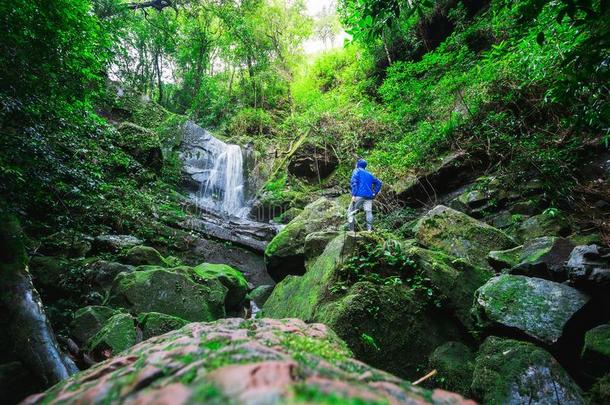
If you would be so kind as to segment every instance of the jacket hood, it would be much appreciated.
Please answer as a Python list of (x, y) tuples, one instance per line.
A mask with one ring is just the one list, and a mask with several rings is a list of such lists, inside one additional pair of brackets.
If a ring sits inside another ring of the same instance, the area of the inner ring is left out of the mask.
[(367, 164), (366, 160), (362, 159), (359, 159), (357, 162), (356, 167), (358, 168), (362, 168), (362, 169), (366, 168)]

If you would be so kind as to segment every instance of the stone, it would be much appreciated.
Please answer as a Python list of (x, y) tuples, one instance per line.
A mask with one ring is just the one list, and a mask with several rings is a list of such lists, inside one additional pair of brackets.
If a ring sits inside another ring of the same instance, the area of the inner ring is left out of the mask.
[(311, 183), (317, 183), (331, 174), (335, 169), (339, 163), (336, 155), (332, 149), (319, 146), (312, 143), (306, 142), (299, 146), (290, 160), (287, 168), (289, 173), (297, 177), (305, 180)]
[(587, 371), (597, 375), (601, 375), (610, 372), (610, 324), (604, 324), (593, 328), (586, 332), (584, 345), (581, 356), (587, 367)]
[(166, 314), (154, 312), (150, 312), (148, 313), (142, 313), (138, 315), (138, 324), (142, 331), (144, 340), (148, 339), (152, 337), (164, 334), (173, 330), (179, 329), (189, 323), (186, 320)]
[(112, 253), (116, 253), (122, 250), (127, 249), (134, 246), (143, 244), (143, 241), (131, 235), (100, 235), (95, 237), (93, 241), (93, 249), (95, 252), (102, 253), (107, 252)]
[(277, 217), (276, 216), (275, 222), (282, 224), (287, 224), (299, 215), (303, 210), (300, 208), (294, 207), (292, 207), (285, 211)]
[(516, 232), (518, 237), (522, 241), (538, 238), (546, 236), (568, 236), (570, 233), (571, 227), (566, 217), (560, 213), (554, 214), (545, 211), (544, 213), (530, 217), (521, 223)]
[(405, 255), (414, 263), (414, 267), (421, 277), (429, 280), (436, 291), (441, 294), (437, 298), (444, 302), (444, 307), (453, 313), (469, 331), (474, 328), (471, 312), (473, 297), (478, 288), (485, 284), (494, 274), (490, 269), (473, 265), (461, 259), (457, 259), (441, 252), (428, 250), (417, 247), (411, 247), (406, 250)]
[(431, 384), (450, 391), (454, 391), (465, 396), (469, 396), (473, 376), (475, 355), (469, 347), (460, 342), (450, 341), (436, 348), (429, 357), (428, 366), (430, 370), (437, 370), (437, 374), (434, 378)]
[(523, 244), (518, 264), (514, 265), (510, 272), (511, 274), (526, 275), (532, 277), (538, 277), (556, 281), (564, 281), (566, 277), (564, 266), (575, 246), (568, 239), (557, 237), (540, 237), (542, 238), (529, 239)]
[(288, 276), (277, 285), (261, 310), (264, 316), (279, 318), (295, 317), (308, 322), (322, 322), (329, 326), (345, 340), (359, 359), (403, 377), (414, 378), (418, 377), (420, 366), (426, 362), (429, 354), (439, 345), (446, 341), (460, 339), (461, 331), (457, 324), (431, 309), (408, 288), (402, 285), (379, 285), (368, 282), (359, 282), (341, 289), (336, 289), (342, 263), (357, 251), (358, 243), (369, 243), (375, 235), (366, 233), (355, 234), (348, 232), (337, 235), (317, 259), (309, 262), (307, 272), (302, 276)]
[(225, 307), (228, 309), (243, 307), (245, 303), (245, 299), (248, 289), (248, 284), (245, 278), (241, 272), (225, 264), (202, 263), (193, 269), (194, 273), (199, 277), (205, 280), (214, 279), (218, 280), (228, 289), (225, 300)]
[(472, 386), (472, 392), (482, 403), (489, 404), (517, 405), (524, 404), (554, 404), (581, 405), (585, 403), (580, 389), (558, 362), (547, 352), (531, 343), (491, 336), (486, 339), (481, 346), (475, 361)]
[(121, 261), (127, 264), (136, 266), (143, 265), (152, 265), (164, 267), (169, 267), (169, 264), (163, 256), (155, 249), (151, 247), (139, 245), (140, 246), (133, 246), (122, 255)]
[(101, 330), (103, 326), (111, 317), (118, 312), (114, 309), (103, 306), (88, 306), (75, 311), (74, 318), (71, 323), (71, 335), (78, 344), (85, 344), (92, 337)]
[[(122, 313), (118, 313), (107, 320), (103, 327), (93, 336), (89, 340), (86, 345), (88, 351), (95, 354), (95, 357), (101, 358), (108, 357), (111, 355), (115, 355), (132, 346), (136, 343), (136, 334), (134, 320), (129, 314)], [(110, 350), (110, 353), (105, 352)]]
[(325, 249), (329, 242), (336, 238), (339, 232), (335, 231), (324, 231), (320, 232), (314, 232), (307, 235), (305, 239), (304, 252), (304, 256), (306, 264), (308, 261), (315, 260), (319, 255), (323, 253)]
[(449, 154), (437, 162), (432, 163), (432, 168), (422, 173), (415, 175), (413, 174), (394, 183), (390, 186), (396, 194), (398, 198), (413, 207), (419, 207), (430, 203), (434, 197), (452, 190), (476, 178), (477, 174), (475, 167), (480, 167), (474, 158), (464, 151), (457, 151)]
[(271, 294), (275, 286), (269, 285), (261, 285), (252, 290), (248, 295), (251, 301), (254, 301), (258, 307), (262, 307), (267, 300)]
[(59, 383), (42, 394), (28, 398), (26, 404), (49, 403), (59, 398), (66, 403), (87, 403), (93, 401), (103, 403), (156, 403), (188, 404), (192, 403), (279, 404), (313, 403), (354, 404), (412, 404), (476, 405), (456, 394), (440, 390), (431, 391), (414, 387), (405, 381), (354, 359), (350, 350), (329, 328), (321, 324), (309, 324), (297, 319), (274, 320), (270, 319), (247, 320), (232, 318), (209, 323), (192, 323), (182, 328), (140, 343), (118, 356), (95, 365)]
[(144, 270), (140, 270), (130, 273), (120, 273), (114, 281), (107, 300), (107, 305), (124, 308), (134, 314), (139, 314), (145, 312), (158, 312), (178, 317), (190, 321), (211, 321), (225, 316), (225, 309), (224, 305), (227, 289), (218, 279), (193, 280), (188, 268), (174, 269), (167, 269), (154, 267)]
[(521, 245), (510, 249), (497, 251), (490, 251), (487, 257), (487, 259), (490, 265), (494, 270), (499, 271), (506, 269), (509, 269), (519, 264), (520, 259), (523, 246)]
[(589, 302), (590, 297), (573, 288), (566, 285), (538, 278), (505, 274), (493, 278), (477, 290), (473, 307), (473, 312), (477, 318), (480, 326), (486, 329), (497, 327), (507, 328), (518, 331), (545, 344), (551, 345), (557, 343), (563, 335), (566, 326), (583, 308)]
[(578, 288), (583, 289), (595, 294), (606, 294), (610, 289), (610, 248), (606, 248), (595, 245), (582, 245), (573, 249), (566, 264), (566, 268), (567, 274), (570, 284)]
[(304, 252), (305, 239), (308, 234), (319, 231), (336, 230), (346, 222), (345, 211), (336, 203), (323, 197), (304, 207), (304, 211), (282, 229), (271, 241), (266, 247), (264, 255), (268, 273), (276, 282), (280, 281), (288, 275), (299, 275), (305, 273)]
[(489, 268), (486, 258), (490, 251), (508, 249), (517, 245), (508, 235), (501, 231), (458, 211), (444, 206), (438, 205), (423, 216), (414, 227), (415, 237), (418, 243), (426, 248), (440, 250), (458, 258), (462, 258), (476, 265)]
[(93, 285), (94, 285), (104, 290), (108, 290), (112, 284), (113, 281), (118, 274), (124, 272), (131, 272), (135, 271), (135, 267), (131, 265), (128, 265), (116, 262), (101, 260), (97, 260), (89, 265), (88, 270), (88, 275)]

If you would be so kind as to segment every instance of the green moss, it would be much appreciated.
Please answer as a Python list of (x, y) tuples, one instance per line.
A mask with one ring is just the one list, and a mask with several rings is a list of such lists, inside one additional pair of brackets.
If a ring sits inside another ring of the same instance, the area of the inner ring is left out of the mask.
[(468, 397), (470, 392), (470, 388), (472, 381), (472, 374), (474, 370), (474, 354), (467, 346), (459, 342), (448, 342), (435, 349), (429, 359), (429, 369), (435, 369), (439, 372), (429, 383), (430, 386), (437, 387), (447, 390), (456, 392)]
[(220, 281), (228, 290), (225, 302), (227, 308), (234, 308), (243, 303), (248, 289), (248, 284), (245, 278), (241, 272), (225, 264), (218, 264), (204, 263), (197, 266), (193, 269), (194, 274), (204, 280), (216, 279)]
[(136, 343), (136, 332), (133, 318), (128, 314), (121, 313), (111, 317), (98, 333), (91, 338), (86, 345), (88, 350), (98, 352), (102, 350), (109, 349), (116, 354), (132, 346)]
[(610, 401), (610, 373), (604, 376), (597, 381), (592, 387), (588, 393), (589, 400), (591, 405), (607, 405)]
[(590, 330), (585, 334), (585, 349), (594, 351), (610, 360), (610, 324), (604, 324), (606, 325), (601, 325)]
[(143, 338), (146, 339), (166, 333), (173, 330), (179, 329), (188, 323), (186, 320), (166, 314), (154, 312), (147, 313), (142, 313), (138, 315), (138, 322), (143, 333)]
[(100, 330), (103, 326), (117, 311), (111, 308), (102, 306), (90, 306), (79, 309), (74, 315), (74, 318), (71, 324), (71, 335), (80, 343), (85, 343)]
[(169, 264), (158, 251), (151, 247), (145, 246), (134, 246), (127, 251), (122, 257), (121, 260), (125, 263), (138, 266), (139, 265), (151, 265), (165, 267), (169, 267)]
[(305, 353), (314, 355), (332, 363), (342, 362), (352, 355), (349, 349), (343, 344), (339, 345), (336, 341), (332, 342), (327, 340), (294, 334), (287, 334), (282, 340), (281, 345), (285, 347), (297, 359)]
[(293, 387), (294, 396), (286, 403), (295, 404), (310, 404), (314, 403), (318, 404), (335, 405), (383, 405), (390, 403), (386, 400), (376, 400), (364, 399), (335, 392), (326, 392), (316, 386), (305, 384), (298, 384)]

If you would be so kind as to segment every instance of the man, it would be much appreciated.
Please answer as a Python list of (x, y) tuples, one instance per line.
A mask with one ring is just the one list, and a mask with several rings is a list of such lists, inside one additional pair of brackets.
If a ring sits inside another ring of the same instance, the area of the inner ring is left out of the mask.
[(352, 174), (351, 181), (351, 186), (352, 200), (348, 209), (348, 222), (350, 231), (355, 231), (354, 218), (354, 214), (363, 206), (366, 216), (367, 228), (368, 232), (372, 230), (373, 217), (372, 210), (372, 201), (379, 192), (382, 186), (382, 182), (366, 170), (367, 162), (363, 159), (358, 159), (356, 166)]

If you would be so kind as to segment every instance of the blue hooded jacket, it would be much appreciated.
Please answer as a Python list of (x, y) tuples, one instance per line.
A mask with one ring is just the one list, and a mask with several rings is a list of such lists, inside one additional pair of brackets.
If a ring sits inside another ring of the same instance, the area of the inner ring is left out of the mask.
[(352, 196), (358, 197), (369, 198), (369, 199), (375, 197), (382, 187), (382, 182), (365, 169), (367, 164), (367, 162), (363, 159), (359, 159), (352, 174), (351, 181), (351, 188)]

